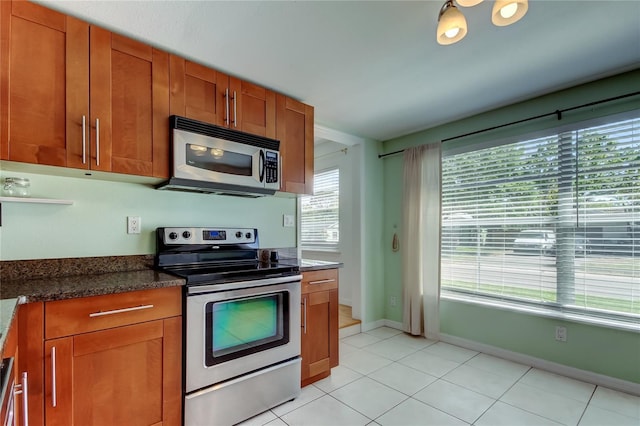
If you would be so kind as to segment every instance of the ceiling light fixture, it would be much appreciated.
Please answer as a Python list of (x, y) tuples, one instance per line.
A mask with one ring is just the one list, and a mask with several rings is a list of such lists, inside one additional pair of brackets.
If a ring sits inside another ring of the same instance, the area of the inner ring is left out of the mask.
[[(467, 32), (467, 25), (465, 17), (457, 8), (452, 0), (447, 0), (442, 7), (439, 13), (437, 31), (437, 42), (442, 45), (447, 45), (455, 43), (464, 38)], [(493, 6), (491, 17), (492, 23), (497, 26), (505, 26), (510, 25), (518, 21), (527, 13), (528, 7), (528, 0), (496, 0)], [(457, 4), (462, 7), (472, 7), (482, 2), (484, 0), (456, 0)]]
[(521, 19), (526, 13), (528, 9), (528, 0), (496, 0), (493, 7), (492, 16), (492, 21), (495, 26), (506, 26), (514, 23)]
[(457, 9), (453, 3), (453, 0), (447, 0), (440, 10), (438, 19), (437, 34), (437, 40), (439, 44), (444, 45), (452, 44), (464, 38), (467, 32), (467, 24), (464, 15)]

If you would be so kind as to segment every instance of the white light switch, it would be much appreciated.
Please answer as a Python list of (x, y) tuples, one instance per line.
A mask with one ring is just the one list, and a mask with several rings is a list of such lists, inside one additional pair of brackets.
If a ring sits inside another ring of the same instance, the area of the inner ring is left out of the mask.
[(295, 217), (294, 215), (290, 215), (284, 214), (283, 217), (283, 226), (286, 227), (294, 227), (295, 225)]

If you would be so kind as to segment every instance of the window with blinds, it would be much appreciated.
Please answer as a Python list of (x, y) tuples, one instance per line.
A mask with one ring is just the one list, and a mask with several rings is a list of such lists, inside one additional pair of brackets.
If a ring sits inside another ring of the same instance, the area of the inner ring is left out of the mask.
[(339, 234), (339, 168), (319, 172), (314, 175), (314, 196), (301, 196), (301, 247), (308, 249), (338, 250), (340, 241)]
[(612, 317), (637, 323), (640, 316), (640, 117), (559, 133), (552, 136), (442, 156), (442, 271), (441, 286), (444, 291), (462, 293), (468, 296), (548, 307), (582, 315)]

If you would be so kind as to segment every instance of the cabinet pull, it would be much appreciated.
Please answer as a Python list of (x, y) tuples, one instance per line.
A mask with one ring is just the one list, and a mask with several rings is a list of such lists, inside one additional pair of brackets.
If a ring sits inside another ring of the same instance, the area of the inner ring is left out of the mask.
[(312, 285), (322, 284), (326, 283), (335, 282), (335, 279), (322, 279), (324, 280), (319, 280), (310, 282), (309, 284)]
[(56, 384), (57, 380), (56, 375), (56, 349), (54, 345), (51, 350), (52, 373), (52, 406), (55, 408), (57, 405), (57, 391)]
[(86, 117), (84, 114), (82, 117), (82, 163), (86, 165)]
[(100, 119), (96, 118), (96, 166), (99, 166), (100, 162), (99, 158), (100, 146), (100, 135), (99, 124), (99, 120)]
[(225, 91), (225, 118), (224, 120), (226, 124), (229, 124), (229, 113), (230, 115), (229, 108), (229, 91), (228, 87)]
[(305, 296), (305, 298), (303, 301), (304, 308), (303, 315), (303, 319), (304, 325), (303, 323), (304, 333), (306, 336), (307, 332), (307, 299)]
[(233, 100), (233, 109), (234, 107), (233, 119), (234, 127), (237, 127), (237, 96), (236, 91), (234, 91)]
[(155, 306), (153, 305), (142, 305), (140, 306), (131, 307), (107, 311), (103, 311), (91, 313), (90, 312), (89, 317), (96, 317), (115, 314), (128, 312), (140, 310), (153, 308)]
[(23, 425), (28, 426), (28, 387), (27, 383), (28, 381), (27, 376), (27, 372), (23, 372), (21, 376), (21, 383), (14, 385), (14, 395), (22, 394), (23, 406), (22, 405), (23, 413)]

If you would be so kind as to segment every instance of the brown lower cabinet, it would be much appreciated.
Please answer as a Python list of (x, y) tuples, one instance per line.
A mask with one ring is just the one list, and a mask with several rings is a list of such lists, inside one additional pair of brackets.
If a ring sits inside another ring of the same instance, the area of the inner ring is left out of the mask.
[[(64, 426), (79, 425), (181, 425), (181, 295), (179, 287), (154, 290), (148, 290), (35, 304), (31, 310), (41, 310), (43, 314), (31, 313), (31, 325), (44, 340), (40, 340), (40, 351), (32, 349), (29, 353), (33, 379), (30, 383), (30, 425)], [(37, 325), (38, 316), (45, 321)]]
[(302, 317), (302, 360), (301, 385), (305, 386), (330, 375), (332, 367), (338, 366), (338, 269), (333, 269), (303, 272), (301, 313)]

